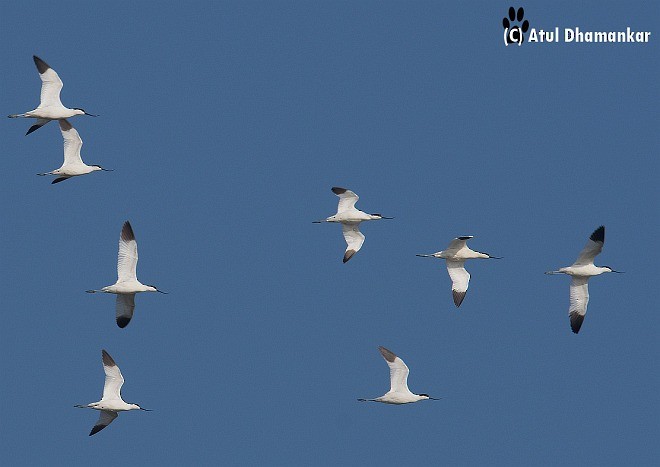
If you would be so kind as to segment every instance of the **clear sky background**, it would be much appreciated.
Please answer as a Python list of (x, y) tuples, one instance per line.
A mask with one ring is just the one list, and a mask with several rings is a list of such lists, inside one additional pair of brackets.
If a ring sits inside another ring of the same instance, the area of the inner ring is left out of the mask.
[[(660, 8), (658, 2), (524, 2), (530, 27), (652, 31), (650, 44), (532, 44), (504, 47), (502, 21), (510, 2), (116, 2), (5, 2), (0, 15), (2, 74), (0, 101), (4, 114), (24, 112), (37, 106), (40, 82), (31, 55), (36, 54), (52, 66), (64, 80), (63, 103), (101, 116), (71, 119), (84, 141), (83, 160), (113, 169), (51, 185), (51, 179), (34, 175), (60, 166), (63, 140), (54, 122), (26, 137), (29, 120), (5, 120), (0, 127), (3, 148), (0, 361), (0, 463), (7, 465), (177, 465), (192, 464), (369, 465), (657, 465), (660, 458), (658, 264), (658, 107)], [(138, 279), (170, 293), (137, 295), (134, 321), (123, 331), (114, 324), (114, 296), (83, 293), (115, 282), (118, 232), (126, 219), (132, 223), (139, 245)], [(573, 263), (592, 230), (606, 225), (606, 246), (596, 262), (626, 272), (591, 279), (589, 310), (579, 336), (570, 332), (568, 316), (569, 277), (545, 276), (543, 272)], [(87, 437), (98, 413), (72, 406), (99, 400), (103, 382), (101, 348), (112, 354), (125, 376), (124, 399), (155, 411), (124, 413), (103, 432)], [(396, 218), (364, 224), (365, 246), (348, 264), (341, 263), (345, 245), (339, 226), (310, 222), (336, 213), (337, 200), (331, 186), (352, 188), (361, 198), (356, 207)], [(457, 235), (475, 235), (470, 246), (505, 259), (469, 262), (470, 289), (459, 311), (454, 307), (444, 262), (414, 256), (441, 250)], [(410, 389), (444, 399), (402, 406), (359, 403), (356, 398), (381, 396), (388, 388), (388, 369), (376, 346), (391, 348), (411, 367)]]

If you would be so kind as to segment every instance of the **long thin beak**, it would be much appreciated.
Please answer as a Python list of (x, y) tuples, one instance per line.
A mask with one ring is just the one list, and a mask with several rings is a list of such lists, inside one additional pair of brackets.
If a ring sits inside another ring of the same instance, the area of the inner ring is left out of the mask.
[(93, 290), (86, 290), (86, 293), (96, 293), (101, 291)]
[(321, 223), (325, 222), (320, 220), (318, 221), (312, 221), (312, 223)]
[(158, 289), (155, 290), (158, 292), (164, 294), (168, 294), (168, 293)]
[(558, 272), (556, 271), (546, 271), (545, 274), (552, 275), (558, 274)]
[(386, 219), (391, 220), (395, 218), (393, 217), (389, 217), (381, 216), (382, 219)]
[(86, 115), (94, 117), (98, 117), (100, 115), (96, 115), (85, 112)]
[(440, 400), (443, 398), (434, 398), (429, 396), (429, 400)]
[(152, 409), (148, 409), (142, 408), (140, 406), (140, 410), (145, 411), (153, 411)]
[(622, 271), (611, 270), (611, 272), (618, 273), (626, 273)]
[(111, 169), (101, 168), (101, 170), (106, 171), (114, 171), (114, 169)]
[(503, 257), (499, 257), (491, 256), (489, 254), (489, 259), (503, 259)]
[(428, 254), (416, 254), (416, 256), (421, 257), (431, 257), (434, 255)]

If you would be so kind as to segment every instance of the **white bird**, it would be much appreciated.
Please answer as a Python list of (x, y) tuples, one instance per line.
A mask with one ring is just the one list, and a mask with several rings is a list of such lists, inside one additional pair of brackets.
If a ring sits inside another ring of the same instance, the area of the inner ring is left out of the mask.
[(52, 184), (58, 183), (72, 177), (87, 174), (96, 171), (113, 171), (110, 169), (106, 169), (98, 165), (86, 165), (82, 160), (80, 153), (83, 142), (75, 128), (65, 119), (60, 119), (59, 122), (64, 144), (64, 160), (61, 167), (50, 172), (37, 174), (41, 176), (50, 175), (59, 175), (59, 177), (53, 180)]
[(123, 225), (120, 236), (117, 268), (118, 276), (117, 282), (113, 285), (104, 287), (100, 290), (87, 290), (87, 293), (95, 293), (100, 292), (116, 294), (116, 319), (117, 325), (121, 328), (126, 327), (132, 318), (135, 305), (134, 299), (136, 293), (143, 292), (158, 292), (166, 294), (152, 285), (144, 285), (137, 280), (136, 272), (136, 268), (138, 260), (137, 245), (133, 230), (128, 220)]
[(149, 409), (145, 409), (136, 404), (128, 403), (123, 401), (120, 393), (124, 380), (120, 370), (113, 359), (106, 350), (102, 350), (102, 359), (105, 375), (105, 380), (102, 398), (100, 401), (83, 405), (74, 405), (78, 408), (91, 408), (100, 411), (99, 418), (89, 434), (91, 436), (105, 428), (118, 416), (118, 412), (123, 411), (137, 410), (150, 411)]
[(452, 281), (452, 293), (455, 306), (459, 307), (466, 295), (470, 278), (470, 275), (464, 267), (465, 260), (470, 259), (502, 259), (498, 257), (472, 250), (467, 245), (467, 241), (474, 236), (462, 236), (454, 239), (445, 250), (431, 254), (419, 254), (415, 256), (424, 257), (433, 257), (442, 259), (446, 259), (446, 264), (449, 275)]
[(41, 78), (42, 83), (40, 99), (40, 105), (35, 109), (26, 113), (9, 115), (9, 118), (37, 118), (37, 123), (30, 127), (26, 134), (27, 135), (38, 129), (50, 121), (81, 115), (97, 116), (88, 113), (80, 108), (74, 108), (70, 109), (64, 106), (60, 100), (60, 94), (63, 84), (58, 74), (45, 62), (36, 56), (33, 56), (34, 61)]
[(602, 250), (604, 243), (605, 226), (599, 226), (591, 235), (587, 243), (579, 255), (576, 261), (570, 266), (561, 268), (555, 271), (549, 271), (545, 274), (566, 274), (572, 276), (570, 288), (570, 300), (569, 315), (571, 328), (574, 333), (578, 334), (585, 316), (589, 299), (588, 286), (588, 281), (590, 277), (609, 272), (620, 273), (607, 266), (599, 267), (594, 265), (594, 259)]
[(440, 400), (432, 397), (427, 394), (414, 394), (408, 388), (407, 381), (409, 370), (403, 360), (387, 349), (381, 346), (378, 347), (381, 354), (386, 361), (390, 369), (390, 380), (391, 388), (385, 395), (372, 399), (358, 399), (358, 401), (369, 401), (380, 402), (390, 404), (403, 404), (415, 402), (422, 400)]
[(346, 263), (356, 252), (360, 250), (366, 237), (360, 232), (359, 227), (361, 222), (370, 220), (387, 219), (394, 219), (391, 217), (385, 217), (380, 214), (368, 214), (355, 208), (355, 205), (359, 198), (357, 194), (350, 190), (338, 187), (334, 187), (330, 190), (340, 198), (338, 205), (337, 213), (323, 220), (315, 221), (313, 223), (331, 222), (336, 223), (341, 223), (343, 233), (347, 246), (343, 259), (343, 263)]

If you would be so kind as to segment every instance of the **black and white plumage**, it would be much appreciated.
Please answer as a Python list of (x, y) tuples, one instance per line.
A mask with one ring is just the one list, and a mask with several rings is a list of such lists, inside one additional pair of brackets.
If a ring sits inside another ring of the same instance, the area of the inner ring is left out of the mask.
[(545, 274), (566, 274), (571, 276), (570, 295), (569, 315), (571, 330), (577, 334), (580, 330), (585, 317), (589, 300), (588, 281), (590, 277), (609, 272), (618, 272), (609, 267), (599, 267), (594, 265), (594, 259), (603, 250), (605, 235), (605, 226), (600, 226), (592, 233), (583, 249), (580, 253), (576, 261), (570, 266), (561, 268), (555, 271), (549, 271)]

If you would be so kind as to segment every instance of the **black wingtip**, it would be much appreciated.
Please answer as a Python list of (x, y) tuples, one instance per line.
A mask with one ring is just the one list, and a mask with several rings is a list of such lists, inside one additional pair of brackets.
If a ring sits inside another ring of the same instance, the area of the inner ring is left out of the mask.
[(127, 219), (123, 225), (121, 233), (121, 239), (125, 241), (130, 241), (135, 240), (135, 238), (133, 230), (131, 225), (129, 221)]
[(591, 234), (590, 239), (595, 242), (599, 242), (604, 243), (604, 237), (605, 227), (602, 225), (599, 227)]
[(59, 183), (71, 177), (59, 177), (55, 179), (50, 183), (53, 184)]
[(104, 365), (109, 366), (117, 366), (114, 360), (105, 349), (102, 349), (102, 361)]
[(456, 307), (459, 308), (466, 295), (466, 292), (461, 292), (454, 290), (452, 290), (453, 299)]
[(131, 319), (130, 318), (122, 317), (117, 317), (116, 320), (118, 327), (123, 329), (124, 328), (128, 325)]
[(345, 263), (351, 259), (356, 252), (355, 250), (347, 250), (343, 258), (343, 263)]
[(97, 433), (107, 426), (108, 425), (95, 425), (90, 432), (88, 436), (91, 436)]
[(346, 188), (336, 187), (332, 187), (331, 189), (334, 194), (339, 195), (344, 193), (348, 190)]
[(40, 128), (43, 125), (34, 124), (36, 125), (31, 126), (28, 130), (25, 135), (27, 136), (28, 135)]
[(576, 334), (578, 333), (581, 327), (584, 320), (584, 315), (580, 315), (579, 313), (574, 312), (570, 314), (570, 320), (571, 330)]
[(42, 74), (47, 71), (50, 67), (47, 63), (35, 55), (33, 55), (33, 59), (39, 73)]

